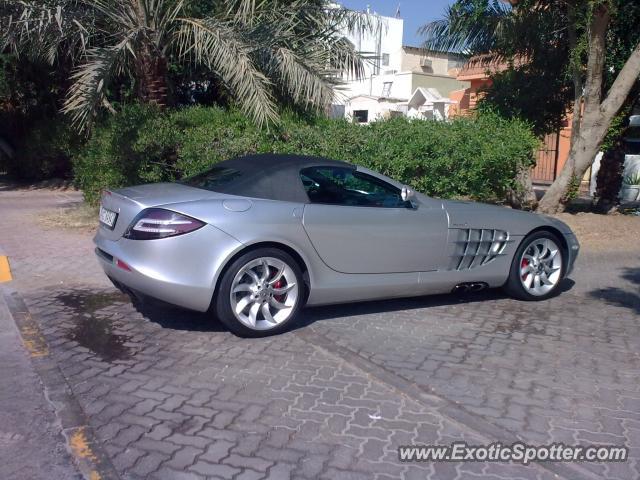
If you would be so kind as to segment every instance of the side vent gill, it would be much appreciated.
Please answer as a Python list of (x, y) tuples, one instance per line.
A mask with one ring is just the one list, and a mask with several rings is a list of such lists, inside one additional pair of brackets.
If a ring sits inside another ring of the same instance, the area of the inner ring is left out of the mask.
[(450, 265), (450, 269), (455, 270), (467, 270), (481, 266), (489, 263), (499, 256), (504, 255), (503, 251), (508, 243), (510, 243), (508, 232), (500, 230), (490, 229), (456, 229), (458, 233), (453, 235), (453, 248), (452, 261)]

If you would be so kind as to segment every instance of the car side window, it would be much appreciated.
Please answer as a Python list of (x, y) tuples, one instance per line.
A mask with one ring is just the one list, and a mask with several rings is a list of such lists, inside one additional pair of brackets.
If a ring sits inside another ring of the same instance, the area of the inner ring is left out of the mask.
[(379, 179), (350, 168), (340, 167), (309, 167), (301, 170), (299, 175), (311, 203), (348, 206), (357, 206), (387, 208), (407, 208), (410, 204), (402, 200), (401, 190)]

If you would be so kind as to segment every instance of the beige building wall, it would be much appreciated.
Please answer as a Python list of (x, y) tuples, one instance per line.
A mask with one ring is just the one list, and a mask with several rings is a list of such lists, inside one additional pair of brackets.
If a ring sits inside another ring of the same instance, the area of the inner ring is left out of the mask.
[(441, 96), (448, 98), (453, 91), (469, 88), (470, 84), (469, 82), (456, 80), (455, 78), (445, 76), (414, 72), (410, 74), (411, 78), (411, 91), (414, 92), (418, 87), (429, 88), (434, 88), (439, 92)]
[(455, 77), (465, 61), (457, 56), (448, 54), (428, 53), (423, 49), (409, 46), (403, 46), (402, 50), (401, 71), (408, 71)]

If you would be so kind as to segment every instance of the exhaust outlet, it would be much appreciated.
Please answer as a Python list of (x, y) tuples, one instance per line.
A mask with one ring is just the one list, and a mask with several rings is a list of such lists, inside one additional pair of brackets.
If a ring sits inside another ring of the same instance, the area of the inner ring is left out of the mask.
[(487, 288), (488, 286), (487, 284), (483, 283), (472, 283), (469, 288), (469, 291), (474, 292), (478, 292), (483, 290)]
[(472, 282), (468, 283), (462, 283), (457, 285), (453, 288), (452, 293), (468, 293), (479, 292), (488, 288), (488, 284), (483, 282)]

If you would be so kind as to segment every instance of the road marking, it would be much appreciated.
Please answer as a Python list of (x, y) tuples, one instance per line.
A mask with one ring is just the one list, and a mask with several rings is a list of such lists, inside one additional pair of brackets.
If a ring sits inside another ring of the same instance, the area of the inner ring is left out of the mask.
[(29, 312), (20, 312), (24, 314), (22, 321), (18, 326), (24, 346), (29, 353), (31, 357), (43, 357), (49, 355), (49, 350), (45, 339), (40, 329), (33, 318), (31, 316)]
[(8, 257), (4, 255), (0, 255), (0, 283), (4, 282), (8, 282), (12, 280), (12, 276), (8, 259)]
[(90, 460), (95, 462), (97, 459), (96, 455), (94, 454), (90, 444), (87, 439), (84, 426), (82, 426), (77, 428), (69, 438), (69, 445), (73, 453), (77, 458)]

